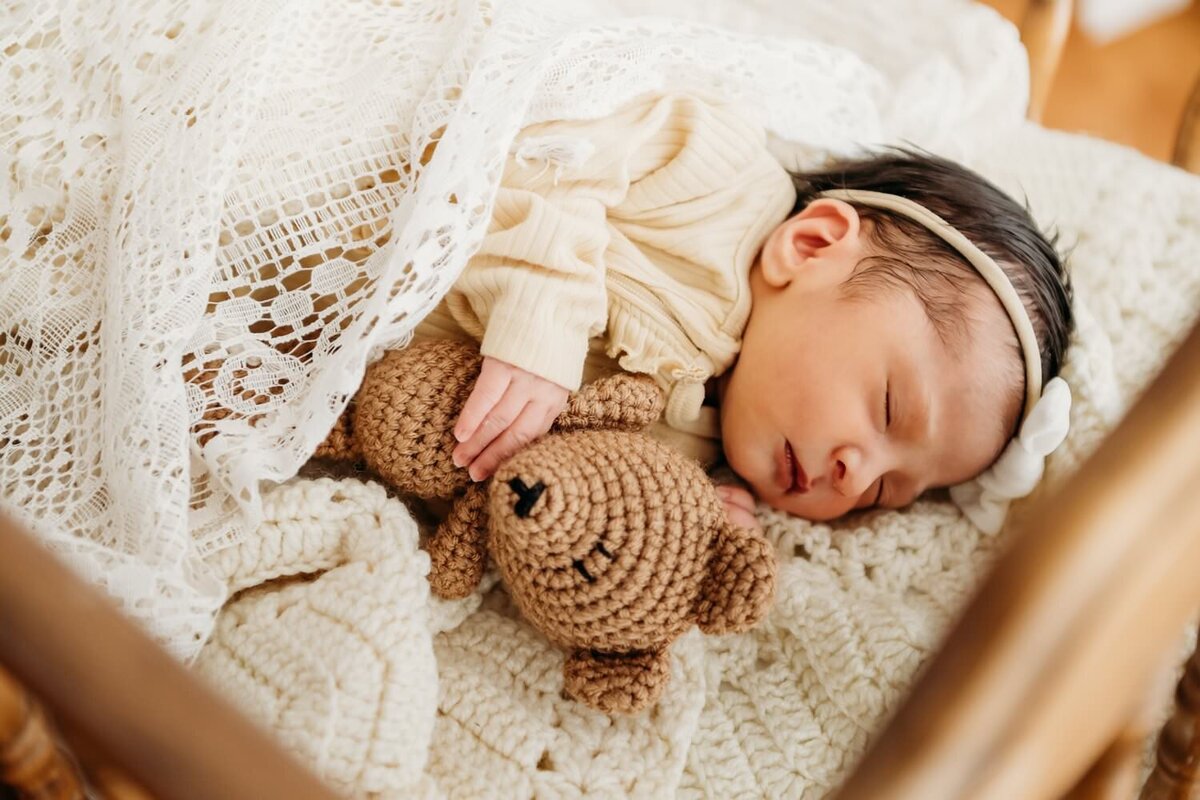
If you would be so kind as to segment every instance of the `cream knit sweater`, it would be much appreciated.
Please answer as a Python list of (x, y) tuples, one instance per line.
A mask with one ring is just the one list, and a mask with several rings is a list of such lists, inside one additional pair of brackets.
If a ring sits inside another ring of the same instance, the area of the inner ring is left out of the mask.
[(749, 271), (767, 235), (791, 212), (796, 194), (789, 175), (767, 150), (765, 132), (744, 119), (737, 108), (682, 95), (646, 96), (612, 115), (595, 120), (546, 122), (528, 127), (517, 138), (497, 196), (491, 224), (482, 245), (444, 300), (416, 331), (417, 336), (469, 336), (480, 341), (482, 353), (517, 366), (570, 389), (616, 369), (653, 375), (669, 396), (664, 421), (652, 432), (705, 463), (715, 460), (719, 430), (716, 410), (703, 406), (705, 382), (733, 364), (750, 311)]

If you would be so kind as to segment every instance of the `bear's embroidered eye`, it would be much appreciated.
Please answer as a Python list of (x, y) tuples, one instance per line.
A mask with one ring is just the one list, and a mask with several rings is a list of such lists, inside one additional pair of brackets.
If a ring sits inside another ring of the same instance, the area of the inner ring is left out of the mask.
[(507, 483), (518, 497), (514, 507), (516, 515), (521, 518), (527, 518), (532, 512), (533, 508), (545, 490), (545, 484), (539, 480), (532, 486), (528, 486), (519, 478), (513, 478)]

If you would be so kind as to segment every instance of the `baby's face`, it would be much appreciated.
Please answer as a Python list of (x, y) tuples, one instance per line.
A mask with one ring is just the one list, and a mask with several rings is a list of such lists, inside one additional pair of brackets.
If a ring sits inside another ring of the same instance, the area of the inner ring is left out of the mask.
[(867, 298), (845, 298), (838, 288), (864, 254), (865, 242), (847, 235), (817, 247), (818, 241), (793, 224), (794, 217), (771, 234), (751, 274), (753, 308), (737, 363), (719, 382), (723, 444), (731, 468), (750, 484), (759, 499), (780, 510), (813, 520), (831, 519), (857, 508), (905, 506), (928, 488), (957, 484), (982, 472), (1006, 445), (1010, 423), (1016, 416), (1011, 392), (1001, 388), (996, 366), (1013, 357), (1005, 337), (1015, 336), (996, 298), (976, 295), (962, 299), (974, 311), (970, 334), (959, 353), (949, 353), (916, 297), (907, 289), (880, 289)]

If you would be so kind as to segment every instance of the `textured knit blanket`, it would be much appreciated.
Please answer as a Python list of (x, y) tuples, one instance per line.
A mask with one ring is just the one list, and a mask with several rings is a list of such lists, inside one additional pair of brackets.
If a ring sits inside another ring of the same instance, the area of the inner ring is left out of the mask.
[[(467, 601), (444, 602), (431, 598), (424, 579), (428, 560), (417, 547), (418, 526), (402, 505), (376, 484), (323, 479), (292, 481), (266, 495), (261, 534), (214, 556), (214, 568), (241, 591), (224, 610), (197, 667), (270, 728), (334, 786), (358, 797), (602, 797), (819, 798), (833, 791), (903, 693), (993, 558), (1001, 541), (975, 530), (944, 497), (929, 497), (902, 511), (873, 511), (830, 524), (812, 524), (763, 508), (760, 517), (781, 558), (777, 605), (761, 628), (745, 635), (705, 638), (694, 632), (673, 645), (673, 678), (663, 702), (639, 716), (611, 719), (560, 697), (562, 654), (518, 618), (493, 580)], [(1071, 253), (1079, 326), (1063, 372), (1076, 396), (1070, 438), (1050, 459), (1041, 492), (1061, 481), (1112, 427), (1192, 323), (1200, 306), (1200, 180), (1113, 145), (1027, 126), (973, 165), (1028, 202), (1041, 223), (1057, 227)], [(1030, 505), (1013, 508), (1017, 519)]]

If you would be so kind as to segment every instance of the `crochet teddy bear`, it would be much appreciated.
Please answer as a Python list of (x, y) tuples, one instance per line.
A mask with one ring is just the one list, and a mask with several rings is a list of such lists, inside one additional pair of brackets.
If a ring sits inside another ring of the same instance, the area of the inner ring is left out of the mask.
[(711, 634), (747, 631), (765, 616), (774, 594), (776, 564), (771, 547), (758, 531), (731, 526), (713, 486), (698, 463), (638, 431), (660, 417), (664, 395), (651, 378), (622, 373), (594, 382), (573, 395), (549, 432), (504, 462), (486, 482), (472, 483), (465, 469), (453, 465), (453, 426), (479, 374), (482, 359), (475, 345), (456, 341), (426, 341), (389, 353), (367, 369), (362, 387), (315, 456), (359, 460), (399, 491), (425, 499), (454, 499), (451, 511), (425, 546), (431, 556), (430, 584), (442, 598), (465, 598), (479, 585), (490, 553), (517, 608), (541, 633), (568, 652), (564, 668), (564, 689), (571, 697), (606, 713), (633, 713), (657, 701), (670, 677), (669, 645), (694, 624)]

